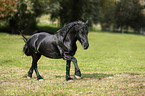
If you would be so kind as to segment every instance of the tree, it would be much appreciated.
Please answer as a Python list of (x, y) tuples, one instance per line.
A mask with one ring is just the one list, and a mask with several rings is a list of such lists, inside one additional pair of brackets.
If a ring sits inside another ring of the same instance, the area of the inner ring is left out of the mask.
[(6, 28), (12, 33), (18, 33), (18, 31), (22, 30), (26, 33), (28, 34), (32, 34), (35, 29), (36, 31), (37, 17), (42, 16), (40, 15), (44, 13), (48, 10), (46, 10), (48, 5), (47, 0), (42, 0), (44, 1), (40, 0), (2, 0), (1, 2), (0, 0), (0, 4), (2, 4), (2, 8), (0, 5), (0, 13), (1, 11), (0, 18), (3, 20), (5, 20), (9, 22), (9, 28)]
[[(51, 5), (49, 6), (53, 6), (51, 9), (50, 14), (51, 12), (51, 18), (54, 19), (58, 19), (59, 17), (60, 21), (60, 24), (63, 26), (65, 24), (73, 21), (82, 20), (82, 14), (84, 13), (85, 9), (85, 8), (87, 5), (88, 0), (60, 0), (56, 1), (51, 1)], [(52, 9), (53, 8), (55, 9)]]
[(99, 15), (99, 21), (101, 25), (102, 31), (108, 31), (109, 30), (110, 32), (111, 27), (114, 23), (114, 14), (113, 16), (114, 12), (115, 4), (116, 0), (101, 0), (99, 4), (100, 8), (98, 9), (100, 10)]
[(60, 21), (60, 24), (63, 25), (70, 22), (80, 20), (85, 20), (83, 21), (89, 20), (89, 24), (91, 25), (95, 23), (95, 24), (99, 22), (101, 22), (102, 27), (106, 27), (106, 25), (108, 26), (109, 24), (109, 27), (112, 22), (112, 12), (113, 12), (112, 10), (114, 6), (114, 1), (116, 0), (52, 0), (52, 2), (50, 6), (53, 8), (51, 12), (50, 12), (52, 20), (53, 19), (58, 19), (59, 17)]
[(17, 4), (15, 0), (0, 0), (0, 19), (4, 18), (8, 18), (12, 17), (17, 10), (16, 5), (17, 7)]
[(88, 0), (87, 2), (87, 6), (84, 7), (84, 13), (83, 11), (82, 16), (83, 20), (88, 20), (89, 21), (89, 25), (96, 24), (100, 21), (99, 18), (100, 20), (99, 16), (100, 12), (100, 8), (102, 8), (100, 6), (101, 0)]
[(141, 11), (142, 11), (142, 7), (143, 8), (139, 2), (139, 0), (119, 0), (121, 1), (116, 4), (116, 9), (114, 13), (115, 13), (114, 15), (115, 19), (115, 23), (117, 26), (117, 28), (121, 27), (121, 30), (125, 27), (127, 30), (129, 26), (133, 28), (133, 29), (137, 31), (137, 30), (141, 28), (143, 26), (141, 25), (144, 21), (143, 20), (144, 16)]
[(30, 31), (34, 30), (31, 28), (35, 28), (36, 24), (35, 16), (34, 15), (34, 11), (33, 13), (32, 8), (33, 7), (29, 6), (30, 7), (28, 10), (28, 4), (31, 4), (31, 2), (27, 1), (29, 2), (27, 2), (23, 0), (19, 0), (21, 1), (17, 1), (17, 11), (14, 15), (14, 16), (11, 17), (9, 21), (9, 28), (12, 34), (13, 33), (19, 33), (17, 32), (21, 30), (26, 31)]

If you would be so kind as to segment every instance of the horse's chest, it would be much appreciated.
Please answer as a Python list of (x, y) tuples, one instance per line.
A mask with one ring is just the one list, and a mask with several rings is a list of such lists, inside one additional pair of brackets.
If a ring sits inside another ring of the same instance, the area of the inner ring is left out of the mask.
[(71, 46), (68, 48), (68, 51), (71, 56), (75, 55), (75, 54), (77, 50), (77, 46), (75, 45)]

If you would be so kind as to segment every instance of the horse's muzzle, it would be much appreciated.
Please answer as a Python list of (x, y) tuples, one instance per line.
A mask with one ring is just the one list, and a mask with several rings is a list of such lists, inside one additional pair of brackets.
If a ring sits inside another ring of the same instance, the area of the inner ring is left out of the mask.
[(83, 43), (83, 48), (86, 49), (88, 49), (89, 45), (90, 44), (86, 43), (84, 45)]

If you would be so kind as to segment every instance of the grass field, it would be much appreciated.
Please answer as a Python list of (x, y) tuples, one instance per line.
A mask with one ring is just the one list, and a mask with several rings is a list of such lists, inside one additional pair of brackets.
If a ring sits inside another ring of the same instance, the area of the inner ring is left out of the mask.
[[(38, 64), (38, 69), (40, 73), (44, 78), (44, 81), (36, 81), (36, 76), (34, 73), (32, 79), (26, 79), (26, 75), (31, 65), (31, 57), (25, 56), (22, 50), (24, 43), (20, 35), (12, 35), (4, 33), (0, 33), (0, 96), (7, 95), (23, 95), (27, 96), (31, 95), (40, 96), (38, 95), (58, 96), (108, 96), (112, 95), (117, 96), (141, 96), (145, 95), (145, 36), (136, 35), (118, 34), (103, 32), (89, 32), (89, 38), (90, 46), (88, 50), (83, 50), (83, 49), (79, 42), (77, 42), (78, 46), (77, 52), (75, 56), (77, 58), (79, 66), (81, 70), (83, 77), (80, 81), (75, 79), (71, 82), (65, 81), (65, 61), (61, 59), (56, 60), (47, 58), (42, 56)], [(74, 77), (74, 67), (72, 63), (71, 70), (71, 76)]]

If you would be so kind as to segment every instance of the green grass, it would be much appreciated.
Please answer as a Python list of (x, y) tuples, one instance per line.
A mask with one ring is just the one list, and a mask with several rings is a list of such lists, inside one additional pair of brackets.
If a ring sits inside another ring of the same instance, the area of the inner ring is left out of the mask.
[[(112, 95), (119, 96), (125, 95), (134, 96), (138, 96), (145, 95), (145, 37), (138, 35), (117, 34), (111, 33), (107, 33), (89, 32), (89, 38), (90, 46), (88, 50), (83, 50), (83, 49), (79, 42), (77, 42), (78, 46), (77, 52), (75, 56), (77, 58), (79, 67), (80, 67), (83, 77), (80, 81), (75, 79), (71, 82), (65, 81), (65, 61), (61, 59), (56, 60), (47, 58), (42, 56), (38, 63), (38, 67), (40, 74), (44, 77), (44, 81), (36, 81), (36, 76), (34, 73), (32, 79), (26, 79), (26, 75), (31, 65), (31, 57), (25, 56), (22, 50), (24, 43), (20, 35), (11, 35), (4, 33), (0, 33), (0, 96), (7, 95), (23, 95), (27, 96), (31, 95), (44, 96), (42, 95), (55, 96), (77, 96), (75, 95), (82, 96), (108, 96)], [(74, 67), (72, 63), (71, 70), (71, 76), (74, 77)]]

